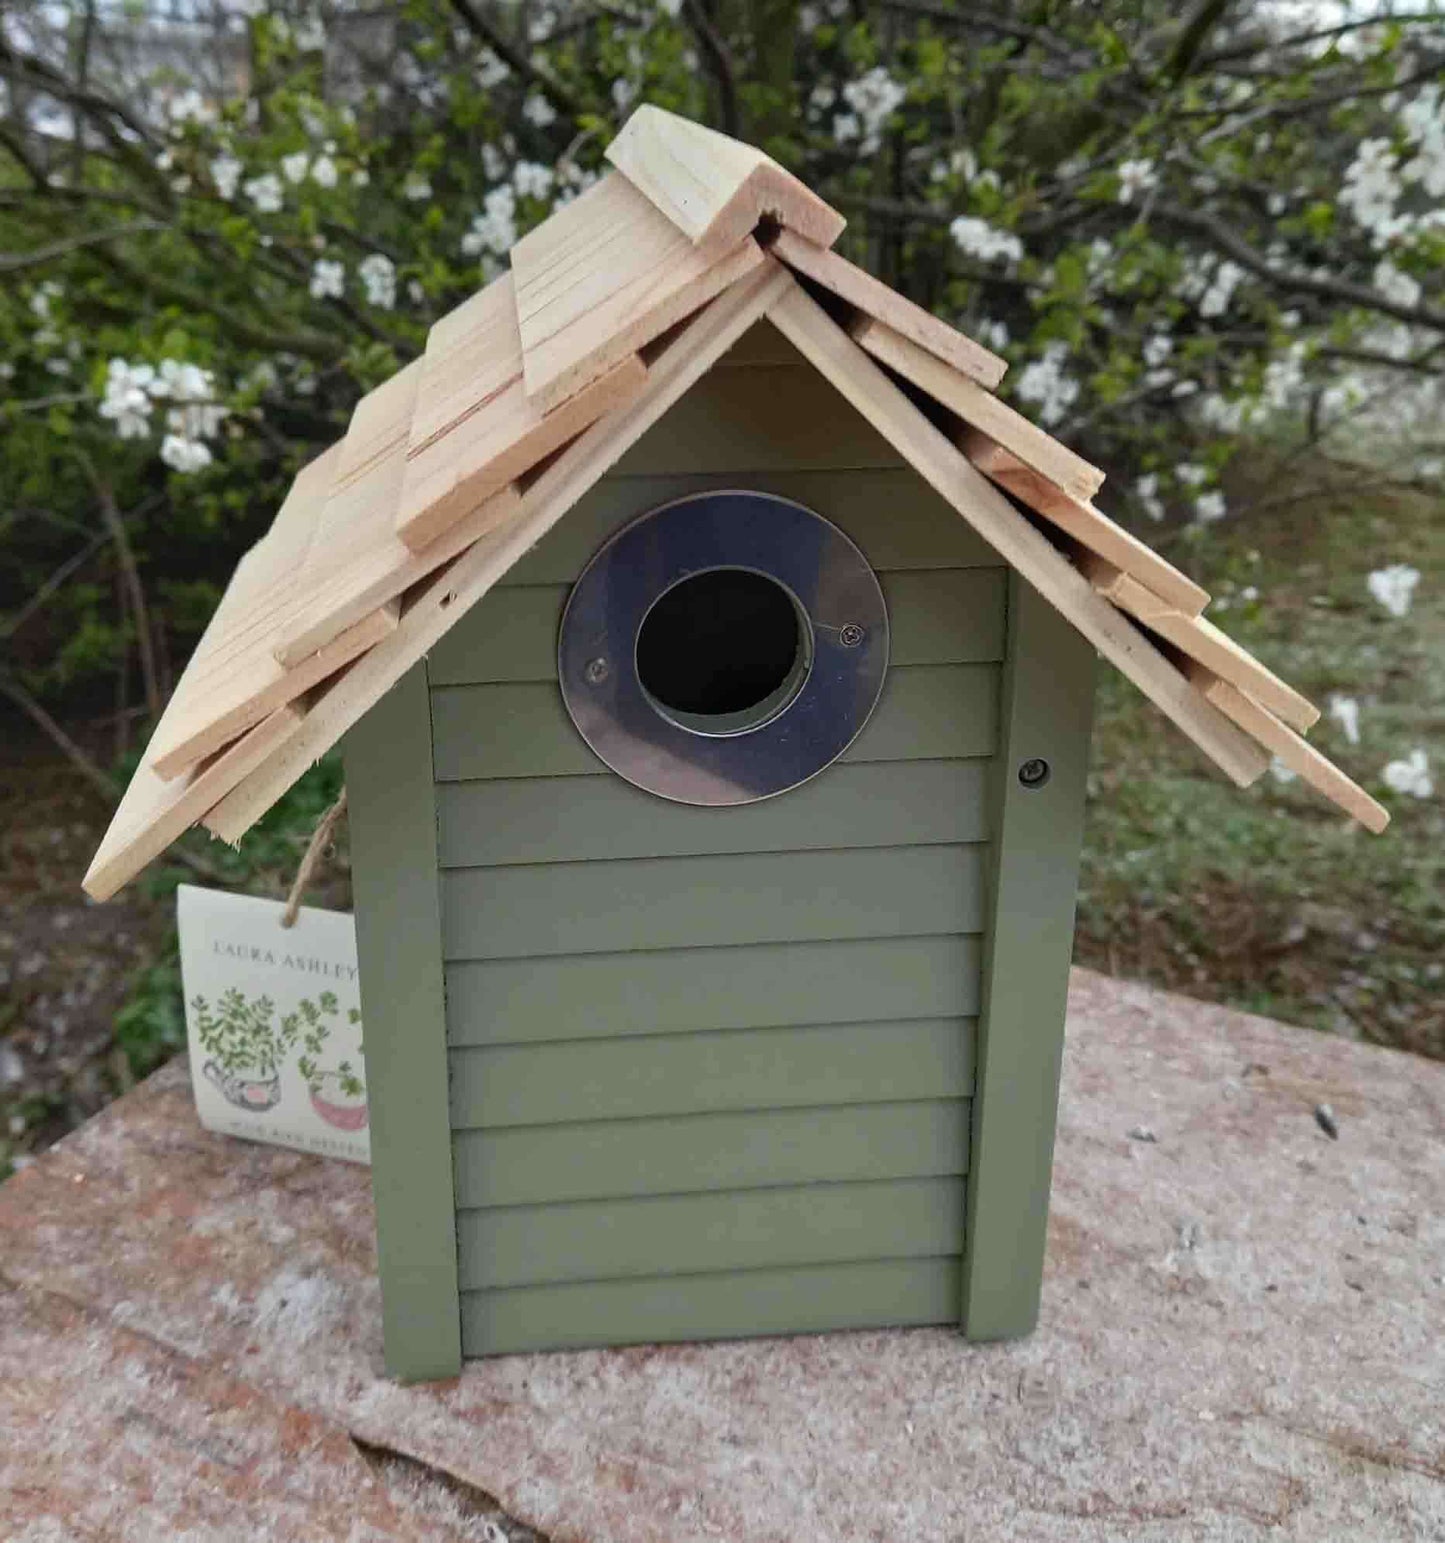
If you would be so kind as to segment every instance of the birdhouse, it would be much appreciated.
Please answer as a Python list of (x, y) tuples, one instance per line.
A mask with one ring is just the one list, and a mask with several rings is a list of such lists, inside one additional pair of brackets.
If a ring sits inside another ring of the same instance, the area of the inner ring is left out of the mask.
[(1202, 617), (1207, 594), (1093, 505), (1103, 474), (999, 400), (1005, 363), (832, 251), (844, 219), (762, 153), (652, 108), (640, 108), (608, 150), (608, 174), (515, 245), (507, 272), (433, 325), (424, 354), (358, 403), (345, 437), (302, 470), (269, 531), (242, 561), (164, 716), (86, 881), (103, 898), (195, 821), (234, 842), (323, 751), (344, 745), (387, 1365), (404, 1378), (449, 1376), (463, 1359), (526, 1349), (955, 1323), (974, 1341), (1025, 1334), (1037, 1315), (1097, 654), (1119, 667), (1232, 780), (1246, 786), (1276, 757), (1375, 830), (1385, 813), (1301, 738), (1318, 711)]

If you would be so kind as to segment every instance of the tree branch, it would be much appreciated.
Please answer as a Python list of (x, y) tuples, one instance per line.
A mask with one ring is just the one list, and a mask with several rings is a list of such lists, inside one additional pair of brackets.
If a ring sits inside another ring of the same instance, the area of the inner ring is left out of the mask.
[(123, 225), (113, 226), (105, 230), (82, 234), (62, 239), (24, 253), (0, 254), (0, 273), (9, 273), (36, 266), (73, 251), (138, 234), (162, 231), (170, 228), (165, 222), (154, 220), (142, 220)]
[(1391, 300), (1376, 289), (1344, 280), (1323, 278), (1297, 271), (1280, 270), (1272, 266), (1266, 257), (1235, 234), (1233, 230), (1214, 216), (1185, 209), (1177, 205), (1162, 202), (1155, 205), (1153, 213), (1168, 222), (1206, 237), (1214, 246), (1244, 268), (1279, 289), (1323, 298), (1372, 310), (1409, 324), (1445, 331), (1445, 312), (1431, 305), (1407, 306)]
[(0, 674), (0, 694), (8, 698), (37, 725), (81, 774), (87, 782), (112, 808), (116, 804), (119, 791), (115, 783), (65, 732), (51, 715), (11, 676)]
[(472, 35), (484, 43), (519, 76), (534, 83), (555, 105), (575, 122), (582, 114), (582, 108), (554, 78), (502, 35), (470, 0), (449, 0), (452, 9)]

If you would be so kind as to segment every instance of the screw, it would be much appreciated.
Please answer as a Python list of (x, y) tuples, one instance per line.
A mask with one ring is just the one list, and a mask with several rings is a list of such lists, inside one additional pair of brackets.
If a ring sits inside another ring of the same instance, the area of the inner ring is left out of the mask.
[(1044, 786), (1050, 778), (1051, 770), (1048, 762), (1041, 758), (1029, 758), (1021, 764), (1018, 771), (1018, 779), (1022, 786), (1032, 790)]
[(610, 667), (607, 660), (601, 656), (588, 662), (584, 670), (584, 677), (588, 684), (598, 685), (606, 681), (610, 673)]
[(852, 648), (859, 646), (866, 636), (865, 630), (860, 624), (848, 623), (840, 627), (838, 636), (840, 644), (845, 647)]

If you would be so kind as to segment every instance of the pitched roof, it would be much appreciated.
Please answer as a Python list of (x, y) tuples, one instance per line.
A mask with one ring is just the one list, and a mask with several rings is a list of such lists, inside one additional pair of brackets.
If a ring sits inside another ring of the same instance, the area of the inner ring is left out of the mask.
[(1237, 783), (1248, 786), (1275, 756), (1372, 831), (1388, 823), (1386, 811), (1301, 738), (1319, 711), (1201, 616), (1208, 594), (1093, 505), (1104, 474), (995, 397), (1004, 362), (830, 250), (844, 220), (763, 153), (650, 107), (640, 108), (606, 152), (616, 169), (516, 244), (510, 271), (433, 325), (424, 354), (358, 402), (345, 437), (302, 469), (267, 534), (244, 556), (170, 703), (83, 882), (95, 898), (109, 897), (194, 822), (233, 842), (408, 669), (754, 324), (766, 317), (962, 516)]

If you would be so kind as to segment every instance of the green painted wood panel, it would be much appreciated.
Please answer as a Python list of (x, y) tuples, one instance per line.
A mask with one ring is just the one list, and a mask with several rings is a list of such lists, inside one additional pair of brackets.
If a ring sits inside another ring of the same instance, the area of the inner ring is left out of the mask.
[(438, 788), (439, 861), (445, 867), (774, 851), (973, 842), (986, 839), (988, 760), (843, 765), (782, 797), (733, 808), (697, 808), (660, 799), (616, 777), (511, 779), (441, 784)]
[(454, 1139), (457, 1205), (466, 1208), (523, 1205), (577, 1200), (838, 1182), (957, 1175), (968, 1171), (968, 1100), (932, 1099), (915, 1102), (639, 1119), (457, 1133)]
[(641, 954), (579, 955), (551, 959), (543, 969), (532, 959), (453, 963), (446, 967), (449, 1039), (453, 1045), (555, 1041), (827, 1022), (894, 1021), (912, 1017), (962, 1017), (976, 1015), (979, 999), (981, 940), (978, 936), (945, 936), (655, 951)]
[(443, 951), (446, 959), (511, 958), (562, 954), (978, 931), (983, 911), (983, 845), (733, 855), (453, 870), (442, 874)]
[(525, 585), (573, 582), (606, 538), (622, 525), (666, 501), (695, 492), (741, 485), (796, 500), (833, 522), (861, 547), (877, 572), (948, 567), (1002, 567), (1002, 558), (945, 501), (909, 471), (876, 469), (843, 471), (755, 471), (744, 479), (729, 473), (709, 473), (690, 469), (680, 475), (603, 478), (507, 575), (502, 585)]
[(347, 734), (344, 746), (371, 1137), (385, 1360), (389, 1373), (407, 1380), (453, 1376), (460, 1368), (457, 1267), (448, 1107), (446, 1044), (428, 693), (423, 663), (404, 676)]
[(816, 1107), (964, 1096), (972, 1091), (973, 1021), (967, 1018), (900, 1022), (747, 1029), (697, 1034), (453, 1049), (451, 1053), (451, 1122), (453, 1131), (767, 1108)]
[[(890, 619), (890, 663), (894, 666), (1001, 661), (1003, 654), (1006, 580), (1003, 570), (978, 568), (907, 571), (881, 576)], [(432, 685), (459, 685), (556, 680), (559, 623), (569, 590), (566, 585), (507, 587), (490, 593), (440, 641), (427, 662)]]
[(820, 1332), (845, 1328), (917, 1325), (952, 1321), (957, 1311), (959, 1268), (957, 1257), (931, 1260), (876, 1261), (775, 1270), (753, 1270), (657, 1280), (575, 1283), (464, 1293), (462, 1300), (463, 1347), (468, 1356), (594, 1345), (703, 1340), (757, 1335)]
[[(432, 693), (435, 776), (443, 782), (483, 778), (612, 775), (583, 742), (567, 714), (556, 684), (525, 683), (436, 688)], [(842, 758), (842, 762), (964, 758), (991, 754), (996, 742), (1000, 666), (983, 664), (904, 667), (890, 670), (874, 716)]]
[(746, 472), (765, 470), (829, 469), (900, 466), (900, 457), (890, 444), (810, 365), (726, 369), (709, 373), (616, 463), (615, 474), (677, 474), (701, 471)]
[[(961, 1301), (963, 1331), (971, 1339), (996, 1339), (1028, 1333), (1037, 1322), (1083, 820), (1096, 659), (1091, 647), (1034, 591), (1017, 579), (1011, 584), (1004, 735), (999, 758), (999, 807), (979, 1051), (978, 1098), (973, 1108), (975, 1168), (967, 1200), (968, 1230)], [(1029, 758), (1043, 758), (1051, 769), (1047, 783), (1032, 789), (1021, 784), (1017, 770)]]
[(915, 1180), (813, 1185), (749, 1191), (462, 1211), (458, 1217), (459, 1274), (464, 1291), (563, 1281), (636, 1277), (960, 1254), (963, 1241), (963, 1178), (944, 1177)]

